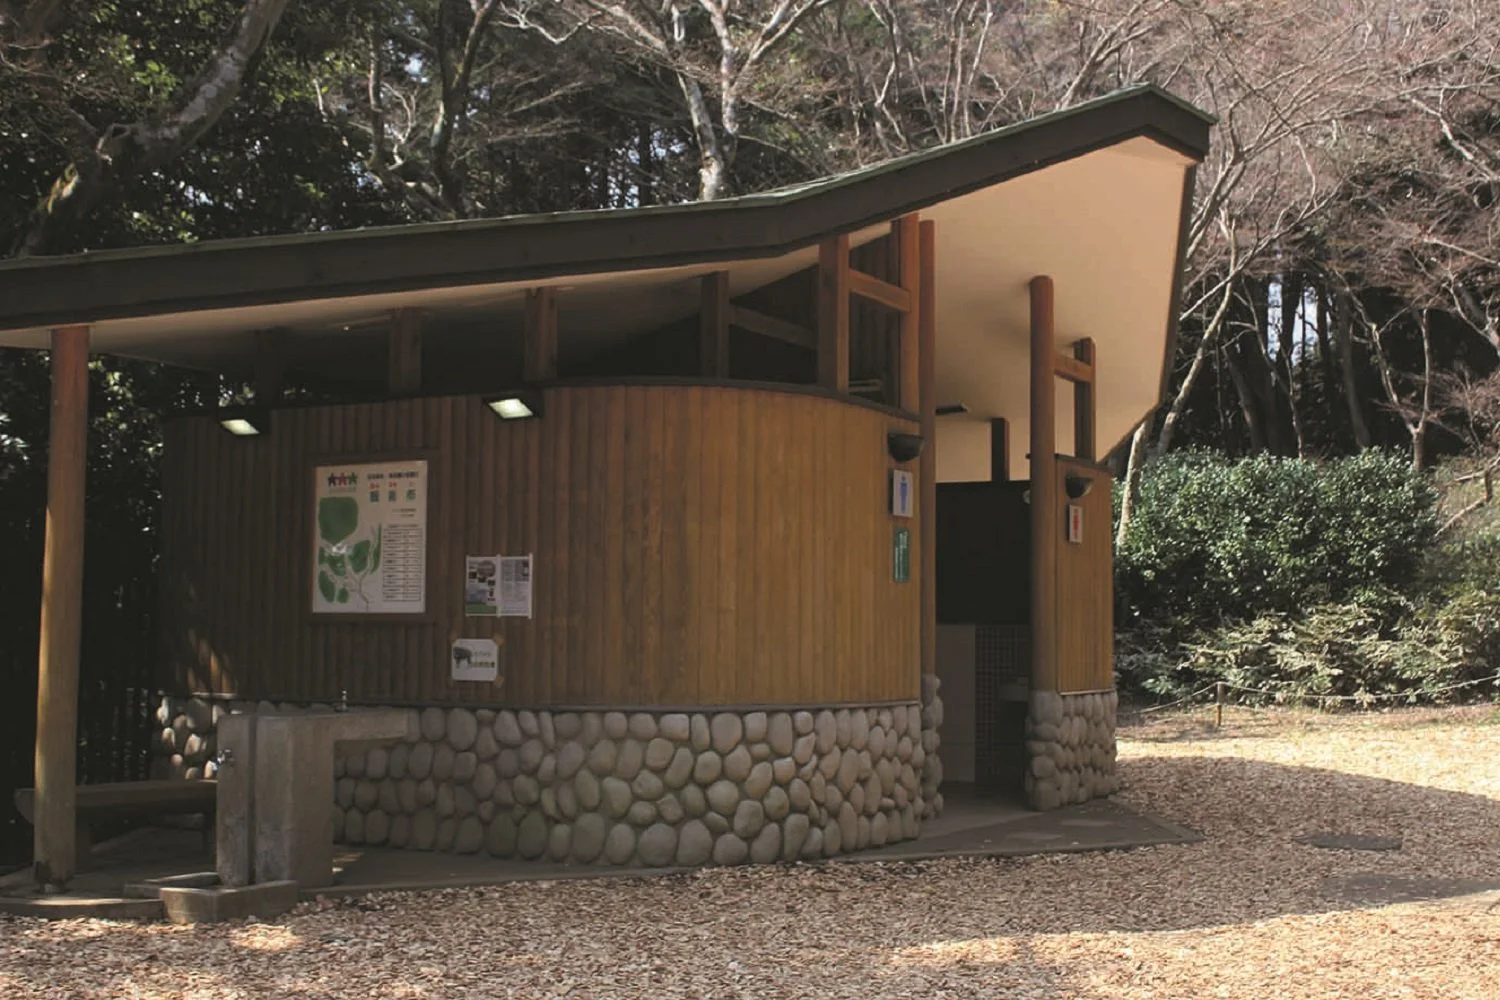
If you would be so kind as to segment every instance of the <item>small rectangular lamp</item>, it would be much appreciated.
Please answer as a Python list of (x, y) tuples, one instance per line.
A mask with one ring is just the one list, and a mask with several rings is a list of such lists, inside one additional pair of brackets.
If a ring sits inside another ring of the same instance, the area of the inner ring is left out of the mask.
[(489, 409), (502, 419), (507, 421), (534, 418), (540, 416), (541, 405), (539, 397), (529, 393), (525, 394), (511, 392), (484, 397), (483, 401)]
[(226, 408), (219, 412), (218, 419), (221, 427), (230, 434), (241, 437), (254, 436), (264, 433), (269, 429), (269, 412), (263, 409), (247, 408)]

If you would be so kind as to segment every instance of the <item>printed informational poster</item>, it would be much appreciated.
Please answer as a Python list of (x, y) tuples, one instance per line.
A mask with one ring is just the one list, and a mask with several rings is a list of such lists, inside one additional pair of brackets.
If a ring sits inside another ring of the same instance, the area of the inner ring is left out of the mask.
[(320, 466), (316, 470), (316, 559), (312, 599), (314, 613), (419, 614), (425, 612), (427, 545), (427, 463), (423, 461)]
[(451, 675), (453, 680), (493, 682), (498, 679), (498, 643), (492, 639), (458, 639), (453, 644), (451, 654)]
[(529, 554), (524, 556), (500, 557), (499, 616), (532, 618), (532, 579), (533, 557)]
[(467, 556), (465, 566), (465, 616), (499, 616), (500, 612), (497, 594), (499, 556)]

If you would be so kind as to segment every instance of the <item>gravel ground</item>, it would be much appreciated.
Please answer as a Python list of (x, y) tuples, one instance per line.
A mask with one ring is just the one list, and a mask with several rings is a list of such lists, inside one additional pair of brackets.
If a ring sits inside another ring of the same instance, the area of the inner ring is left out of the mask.
[[(202, 998), (720, 997), (1335, 998), (1500, 998), (1500, 891), (1500, 855), (1500, 714), (1491, 708), (1340, 717), (1232, 711), (1224, 732), (1204, 728), (1200, 713), (1131, 728), (1122, 734), (1123, 800), (1201, 831), (1207, 843), (1123, 852), (1005, 860), (725, 870), (654, 880), (564, 881), (306, 905), (280, 921), (192, 928), (85, 921), (47, 923), (0, 918), (0, 996)], [(1320, 850), (1293, 840), (1315, 832), (1391, 835), (1404, 838), (1402, 850), (1382, 853)]]

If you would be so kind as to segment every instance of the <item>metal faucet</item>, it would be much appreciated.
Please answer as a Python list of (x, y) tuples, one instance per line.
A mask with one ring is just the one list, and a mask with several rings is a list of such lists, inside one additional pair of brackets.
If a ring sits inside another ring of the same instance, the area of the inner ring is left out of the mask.
[(232, 749), (228, 748), (221, 748), (216, 753), (213, 759), (217, 767), (222, 768), (234, 764), (234, 755)]

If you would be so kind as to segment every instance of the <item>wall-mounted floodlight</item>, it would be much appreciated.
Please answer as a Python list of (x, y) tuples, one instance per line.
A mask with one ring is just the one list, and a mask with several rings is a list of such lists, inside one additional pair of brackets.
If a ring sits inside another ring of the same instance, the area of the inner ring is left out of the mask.
[(940, 405), (935, 408), (935, 415), (940, 417), (965, 414), (969, 412), (969, 408), (964, 404), (960, 402), (958, 403)]
[(1089, 493), (1094, 485), (1093, 477), (1070, 473), (1065, 476), (1065, 488), (1068, 498), (1074, 500), (1081, 499)]
[(220, 426), (230, 434), (242, 437), (254, 436), (268, 432), (270, 424), (269, 411), (262, 408), (245, 408), (237, 407), (220, 409), (218, 417)]
[(503, 420), (518, 420), (539, 417), (542, 409), (540, 395), (532, 393), (505, 393), (485, 397), (482, 402)]
[(888, 452), (893, 460), (900, 463), (905, 463), (915, 459), (920, 455), (926, 440), (919, 435), (899, 432), (890, 432), (888, 436)]

